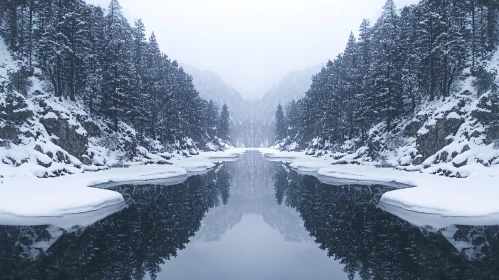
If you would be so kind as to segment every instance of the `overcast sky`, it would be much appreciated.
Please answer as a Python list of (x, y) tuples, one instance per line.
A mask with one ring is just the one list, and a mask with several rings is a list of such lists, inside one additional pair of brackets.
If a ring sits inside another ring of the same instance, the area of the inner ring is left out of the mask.
[[(127, 17), (132, 21), (141, 17), (149, 32), (155, 32), (162, 51), (172, 58), (198, 68), (217, 72), (230, 84), (240, 91), (244, 97), (252, 99), (261, 97), (272, 85), (277, 83), (284, 75), (290, 72), (326, 62), (342, 52), (346, 44), (350, 31), (356, 32), (363, 18), (367, 18), (373, 21), (378, 17), (385, 0), (253, 0), (249, 1), (233, 0), (120, 0)], [(417, 0), (394, 0), (400, 10), (404, 5), (420, 2)], [(110, 0), (87, 0), (88, 3), (98, 4), (106, 8)]]

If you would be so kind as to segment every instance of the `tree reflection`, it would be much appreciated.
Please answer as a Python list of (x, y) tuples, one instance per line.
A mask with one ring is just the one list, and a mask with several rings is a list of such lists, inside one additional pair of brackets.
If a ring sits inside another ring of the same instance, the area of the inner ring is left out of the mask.
[(165, 261), (177, 256), (178, 251), (184, 249), (189, 240), (199, 229), (203, 218), (208, 209), (217, 206), (220, 202), (227, 203), (229, 198), (230, 176), (225, 168), (221, 168), (216, 172), (211, 172), (204, 176), (191, 177), (184, 183), (171, 186), (136, 186), (128, 185), (112, 188), (123, 194), (128, 207), (117, 213), (86, 228), (77, 228), (66, 231), (45, 251), (34, 248), (41, 242), (51, 242), (51, 227), (0, 227), (0, 278), (5, 279), (143, 279), (148, 273), (153, 280)]
[[(264, 160), (259, 152), (247, 152), (238, 161), (230, 163), (226, 170), (230, 175), (230, 201), (222, 207), (218, 207), (210, 210), (203, 221), (203, 225), (194, 240), (201, 242), (214, 242), (219, 241), (226, 232), (240, 222), (245, 215), (258, 215), (262, 216), (265, 222), (284, 236), (285, 241), (298, 242), (302, 242), (310, 239), (302, 224), (302, 222), (296, 210), (285, 206), (276, 204), (275, 199), (274, 182), (276, 177), (275, 173), (279, 166), (275, 163)], [(279, 173), (286, 179), (287, 173)]]
[(310, 176), (301, 176), (294, 172), (288, 172), (282, 167), (275, 174), (275, 186), (277, 202), (285, 201), (286, 205), (297, 209), (303, 219), (306, 228), (320, 246), (329, 256), (339, 260), (345, 266), (344, 270), (352, 280), (357, 274), (362, 279), (499, 279), (499, 227), (480, 227), (458, 226), (440, 231), (432, 231), (414, 226), (376, 207), (382, 194), (392, 189), (382, 186), (329, 186)]
[(275, 195), (277, 201), (280, 206), (283, 202), (284, 196), (288, 188), (287, 171), (283, 168), (279, 168), (275, 173), (274, 177), (275, 181), (274, 185)]

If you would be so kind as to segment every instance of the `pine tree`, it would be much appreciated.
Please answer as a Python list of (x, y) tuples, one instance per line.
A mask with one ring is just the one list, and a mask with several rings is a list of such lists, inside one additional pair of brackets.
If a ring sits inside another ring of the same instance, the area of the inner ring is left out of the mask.
[(132, 93), (132, 80), (135, 75), (135, 71), (131, 54), (131, 42), (133, 42), (131, 34), (131, 28), (122, 13), (122, 9), (117, 0), (112, 0), (109, 6), (109, 11), (106, 20), (106, 34), (104, 50), (102, 92), (103, 96), (102, 100), (101, 109), (104, 114), (111, 119), (113, 131), (117, 131), (119, 122), (123, 120), (130, 115), (130, 110), (127, 102)]
[(346, 124), (345, 131), (347, 131), (348, 137), (350, 140), (356, 135), (355, 118), (355, 108), (359, 107), (360, 99), (358, 99), (361, 91), (360, 84), (361, 86), (360, 65), (361, 61), (356, 40), (352, 31), (350, 35), (343, 57), (343, 63), (342, 68), (344, 72), (344, 85), (343, 87), (345, 92), (344, 105), (344, 110), (346, 113)]
[(104, 12), (101, 7), (87, 6), (85, 14), (87, 25), (88, 23), (89, 44), (86, 53), (83, 58), (85, 67), (85, 77), (83, 95), (83, 99), (89, 110), (92, 115), (98, 111), (99, 104), (102, 97), (102, 83), (103, 75), (102, 62), (104, 59), (104, 55), (102, 50), (105, 43), (105, 38), (104, 27), (106, 26)]
[(166, 62), (163, 59), (154, 33), (152, 33), (149, 39), (144, 59), (145, 67), (142, 79), (144, 104), (142, 105), (146, 108), (145, 123), (140, 126), (147, 126), (148, 135), (150, 135), (153, 139), (157, 139), (159, 122), (160, 106), (165, 105), (160, 103), (160, 98), (161, 88), (168, 80), (162, 80), (162, 74), (168, 66)]
[(382, 14), (375, 27), (374, 38), (376, 45), (375, 58), (373, 62), (371, 70), (373, 74), (372, 79), (375, 89), (376, 99), (375, 110), (386, 123), (386, 130), (390, 131), (392, 127), (392, 123), (402, 108), (403, 103), (402, 98), (401, 71), (401, 48), (399, 40), (399, 27), (398, 29), (399, 20), (393, 0), (388, 0), (384, 6)]
[(145, 61), (148, 47), (145, 32), (145, 27), (142, 20), (138, 19), (135, 23), (133, 31), (133, 55), (134, 67), (137, 74), (133, 80), (133, 89), (132, 98), (128, 101), (132, 104), (131, 108), (130, 120), (134, 125), (138, 131), (140, 140), (144, 138), (145, 127), (147, 112), (147, 108), (146, 104), (147, 96), (145, 93), (145, 87), (143, 83), (146, 74)]
[(369, 74), (372, 61), (373, 52), (372, 43), (372, 32), (369, 20), (364, 19), (359, 29), (359, 36), (358, 45), (360, 62), (359, 63), (359, 71), (360, 81), (359, 79), (360, 90), (357, 94), (356, 99), (359, 100), (359, 104), (354, 110), (355, 121), (359, 125), (361, 133), (361, 140), (363, 143), (366, 139), (366, 132), (367, 128), (373, 121), (375, 115), (373, 110), (369, 110), (374, 107), (376, 103), (376, 99), (374, 94), (373, 87), (369, 79)]
[[(166, 55), (162, 54), (153, 32), (148, 42), (145, 38), (145, 27), (141, 20), (136, 21), (133, 28), (123, 16), (122, 8), (117, 0), (111, 0), (106, 16), (102, 8), (87, 4), (82, 0), (56, 0), (50, 1), (28, 0), (0, 1), (0, 33), (17, 59), (25, 63), (22, 67), (23, 72), (15, 75), (32, 75), (34, 66), (42, 71), (40, 77), (48, 82), (50, 89), (56, 97), (74, 100), (81, 98), (91, 116), (103, 117), (116, 132), (122, 122), (132, 126), (137, 130), (139, 140), (149, 137), (167, 144), (172, 144), (178, 140), (191, 138), (198, 142), (204, 142), (216, 136), (216, 125), (210, 125), (211, 131), (205, 126), (208, 122), (203, 113), (208, 111), (209, 103), (201, 98), (194, 88), (191, 77), (185, 73), (176, 61), (171, 61)], [(211, 108), (211, 115), (219, 115)]]
[(207, 106), (205, 115), (206, 121), (205, 127), (207, 128), (207, 131), (209, 138), (213, 139), (217, 134), (217, 128), (219, 116), (219, 110), (217, 104), (212, 100), (210, 100)]
[(287, 125), (287, 130), (286, 135), (290, 137), (293, 139), (297, 136), (300, 119), (298, 106), (294, 99), (287, 105), (286, 110), (286, 115), (285, 117)]
[(419, 53), (416, 45), (417, 33), (417, 27), (416, 6), (407, 6), (402, 9), (400, 24), (401, 31), (400, 32), (400, 38), (404, 63), (402, 70), (402, 79), (403, 89), (402, 87), (404, 102), (404, 111), (414, 112), (417, 104), (421, 101), (419, 76), (420, 72), (418, 66), (421, 62)]
[(220, 138), (224, 140), (230, 140), (229, 136), (230, 124), (230, 117), (228, 107), (225, 103), (221, 110), (217, 128), (218, 136)]
[(279, 104), (276, 109), (275, 118), (275, 139), (276, 141), (280, 141), (286, 138), (287, 134), (286, 122), (284, 112), (282, 105)]
[(37, 58), (40, 62), (40, 66), (46, 74), (54, 92), (55, 96), (59, 97), (63, 96), (63, 62), (64, 58), (63, 55), (65, 52), (61, 36), (59, 36), (60, 32), (59, 28), (57, 25), (58, 19), (62, 18), (62, 6), (47, 1), (42, 4), (40, 15), (41, 26), (40, 30), (39, 47)]

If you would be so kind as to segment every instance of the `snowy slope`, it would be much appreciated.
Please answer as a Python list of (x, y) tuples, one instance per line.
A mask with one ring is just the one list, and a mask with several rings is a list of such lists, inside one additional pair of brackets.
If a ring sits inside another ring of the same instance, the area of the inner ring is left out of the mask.
[(240, 121), (248, 119), (250, 116), (249, 107), (249, 103), (245, 100), (243, 98), (237, 90), (230, 86), (215, 72), (205, 70), (205, 71), (200, 70), (192, 66), (184, 65), (183, 69), (193, 77), (193, 83), (200, 96), (206, 100), (212, 100), (217, 103), (220, 107), (225, 104), (228, 105), (231, 118), (232, 121)]
[[(119, 124), (118, 132), (111, 131), (103, 120), (89, 115), (86, 107), (81, 100), (71, 101), (55, 98), (45, 86), (44, 82), (34, 77), (30, 78), (30, 86), (25, 96), (15, 91), (7, 91), (6, 86), (10, 83), (8, 72), (15, 72), (21, 64), (12, 58), (4, 42), (0, 39), (0, 99), (0, 176), (7, 177), (15, 176), (32, 177), (51, 177), (104, 169), (115, 166), (149, 164), (153, 163), (168, 164), (168, 160), (177, 157), (182, 158), (200, 153), (198, 148), (191, 139), (185, 138), (172, 145), (163, 145), (157, 141), (150, 139), (139, 141), (135, 130), (123, 122)], [(220, 147), (221, 143), (209, 143), (217, 151)]]
[(73, 227), (75, 222), (85, 225), (121, 209), (125, 206), (122, 194), (99, 188), (90, 188), (96, 185), (104, 187), (127, 182), (141, 183), (153, 181), (167, 184), (173, 180), (185, 180), (189, 173), (205, 172), (214, 167), (216, 162), (238, 157), (245, 150), (234, 150), (222, 152), (200, 152), (191, 139), (186, 138), (166, 146), (148, 138), (139, 143), (136, 130), (121, 122), (117, 132), (111, 131), (102, 119), (91, 118), (81, 100), (71, 101), (54, 97), (39, 79), (31, 76), (29, 90), (23, 95), (6, 87), (10, 82), (8, 74), (18, 69), (18, 63), (12, 59), (4, 43), (0, 39), (0, 111), (0, 224), (18, 225), (51, 224), (63, 227)]
[[(457, 85), (453, 94), (448, 98), (444, 100), (425, 101), (417, 107), (415, 114), (398, 120), (397, 125), (392, 131), (387, 132), (383, 123), (373, 126), (368, 133), (368, 140), (363, 145), (360, 138), (348, 140), (341, 144), (333, 144), (320, 138), (315, 138), (304, 152), (309, 155), (330, 157), (332, 164), (341, 164), (350, 163), (370, 165), (386, 165), (409, 171), (417, 171), (454, 177), (468, 177), (474, 170), (499, 164), (499, 97), (497, 93), (490, 91), (479, 96), (472, 85), (475, 78), (470, 76)], [(499, 71), (499, 51), (487, 65), (488, 71)], [(285, 150), (294, 150), (298, 145), (290, 141), (283, 143), (279, 143), (274, 147)]]
[(256, 116), (261, 119), (266, 120), (273, 120), (274, 118), (276, 107), (280, 104), (284, 106), (293, 100), (297, 101), (305, 96), (312, 83), (312, 77), (320, 71), (323, 65), (317, 65), (306, 69), (289, 73), (274, 86), (266, 92), (262, 99), (258, 101), (255, 107), (257, 112)]

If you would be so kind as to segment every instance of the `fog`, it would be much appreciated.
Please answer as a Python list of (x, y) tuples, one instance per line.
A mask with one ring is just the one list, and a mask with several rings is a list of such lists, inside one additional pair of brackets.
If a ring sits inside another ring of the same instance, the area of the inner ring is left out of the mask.
[[(249, 1), (223, 0), (120, 0), (126, 16), (132, 21), (140, 17), (144, 21), (148, 32), (154, 31), (163, 52), (182, 63), (188, 64), (201, 69), (215, 71), (239, 91), (246, 99), (258, 99), (273, 85), (277, 83), (284, 75), (290, 72), (326, 62), (342, 52), (351, 31), (356, 33), (363, 18), (367, 18), (374, 22), (379, 15), (386, 0), (255, 0)], [(417, 0), (394, 0), (399, 9), (405, 5), (420, 2)], [(109, 0), (87, 0), (88, 3), (97, 4), (107, 8)]]

